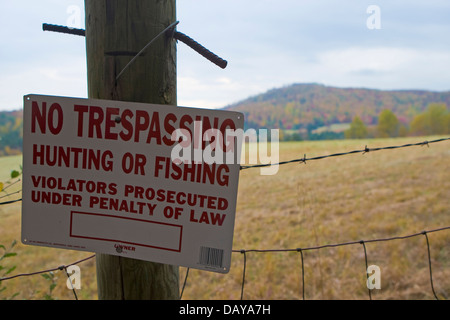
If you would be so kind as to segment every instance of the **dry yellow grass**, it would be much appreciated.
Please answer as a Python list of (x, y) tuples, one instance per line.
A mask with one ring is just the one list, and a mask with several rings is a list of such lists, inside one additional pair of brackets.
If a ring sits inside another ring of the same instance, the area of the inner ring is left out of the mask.
[[(450, 225), (450, 142), (446, 141), (432, 145), (351, 155), (308, 162), (304, 164), (293, 163), (281, 166), (277, 174), (272, 176), (261, 176), (258, 169), (242, 170), (240, 179), (233, 249), (290, 249), (345, 242), (407, 235)], [(378, 265), (381, 270), (381, 289), (372, 291), (372, 299), (434, 299), (430, 284), (426, 238), (421, 235), (408, 239), (366, 244), (369, 265)], [(368, 299), (368, 291), (365, 282), (365, 262), (362, 244), (303, 252), (305, 273), (305, 299)], [(248, 252), (244, 295), (244, 299), (302, 299), (301, 258), (298, 252), (270, 252), (262, 253)], [(225, 275), (190, 269), (183, 299), (240, 299), (244, 254), (233, 252), (232, 269)], [(280, 143), (280, 160), (309, 157), (372, 147), (395, 145), (434, 139), (429, 137), (392, 139)], [(90, 255), (89, 253), (18, 245), (14, 248), (18, 255), (6, 261), (18, 266), (14, 273), (31, 272), (70, 263)], [(450, 229), (429, 234), (435, 291), (440, 299), (448, 299), (450, 294)], [(18, 299), (41, 299), (48, 290), (48, 282), (40, 276), (34, 276), (5, 281), (6, 291), (1, 294), (0, 299), (19, 291)], [(0, 243), (7, 246), (13, 239), (20, 240), (20, 204), (0, 206)], [(79, 299), (96, 299), (95, 261), (93, 259), (80, 265), (82, 274), (82, 289), (77, 292)], [(73, 293), (65, 287), (66, 275), (57, 271), (58, 284), (53, 293), (56, 299), (73, 299)], [(19, 158), (0, 158), (0, 168), (10, 168), (13, 159), (20, 163)], [(180, 269), (180, 284), (183, 284), (186, 267)]]

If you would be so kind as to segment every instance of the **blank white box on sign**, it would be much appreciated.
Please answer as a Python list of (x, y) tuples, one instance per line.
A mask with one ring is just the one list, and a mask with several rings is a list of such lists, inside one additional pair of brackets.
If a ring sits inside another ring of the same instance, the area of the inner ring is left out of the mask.
[(182, 226), (132, 218), (92, 213), (71, 211), (70, 233), (70, 237), (124, 243), (140, 246), (172, 251), (180, 252), (181, 248)]

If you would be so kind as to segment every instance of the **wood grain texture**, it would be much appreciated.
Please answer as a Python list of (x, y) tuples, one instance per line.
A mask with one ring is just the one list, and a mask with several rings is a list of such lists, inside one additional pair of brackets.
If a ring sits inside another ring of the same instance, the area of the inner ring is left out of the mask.
[[(133, 0), (85, 0), (88, 89), (89, 98), (176, 105), (176, 44), (174, 40), (165, 36), (158, 38), (116, 81), (116, 77), (134, 56), (138, 52), (159, 33), (176, 20), (175, 0), (157, 0), (153, 1)], [(98, 296), (100, 300), (138, 300), (179, 299), (179, 278), (178, 267), (97, 253), (96, 257)]]

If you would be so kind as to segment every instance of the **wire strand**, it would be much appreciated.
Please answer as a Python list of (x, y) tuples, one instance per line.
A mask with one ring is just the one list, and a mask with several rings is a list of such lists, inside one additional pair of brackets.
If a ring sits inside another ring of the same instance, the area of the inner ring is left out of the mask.
[(369, 296), (369, 300), (372, 300), (371, 289), (370, 289), (368, 284), (369, 279), (368, 268), (368, 260), (367, 253), (366, 249), (365, 242), (361, 240), (360, 242), (362, 245), (364, 250), (365, 264), (365, 271), (367, 284)]
[(95, 255), (93, 255), (86, 258), (80, 260), (76, 262), (70, 264), (66, 266), (61, 266), (50, 269), (38, 271), (37, 272), (25, 273), (18, 274), (16, 275), (3, 278), (0, 278), (0, 281), (10, 280), (15, 278), (22, 277), (31, 276), (46, 273), (55, 271), (60, 270), (63, 268), (78, 264), (91, 259), (95, 257)]
[[(430, 247), (427, 235), (429, 233), (439, 232), (450, 229), (450, 226), (415, 233), (404, 236), (399, 236), (366, 240), (352, 241), (311, 247), (290, 249), (250, 249), (232, 250), (233, 253), (239, 253), (244, 255), (243, 278), (241, 288), (241, 300), (243, 299), (246, 264), (246, 253), (252, 252), (257, 253), (286, 252), (301, 252), (302, 276), (302, 296), (305, 301), (305, 295), (304, 262), (303, 251), (317, 250), (327, 248), (332, 248), (349, 245), (362, 244), (364, 249), (366, 272), (366, 278), (369, 279), (367, 271), (368, 269), (368, 258), (365, 244), (373, 242), (383, 242), (390, 241), (407, 239), (421, 235), (425, 235), (427, 240), (428, 256), (428, 262), (429, 266), (431, 287), (435, 298), (438, 299), (434, 289), (431, 265)], [(371, 289), (369, 288), (369, 299), (372, 300)]]
[(302, 280), (302, 297), (304, 301), (305, 299), (305, 287), (304, 270), (304, 261), (303, 252), (301, 248), (298, 248), (297, 251), (299, 251), (301, 256), (301, 262)]
[(426, 230), (423, 233), (426, 239), (428, 256), (429, 270), (430, 278), (430, 282), (432, 290), (433, 293), (436, 300), (440, 300), (439, 299), (436, 294), (433, 283), (432, 270), (431, 261), (431, 257), (429, 241)]
[(243, 273), (241, 289), (241, 295), (240, 299), (243, 300), (244, 290), (245, 279), (246, 269), (246, 252), (248, 251), (242, 250), (238, 251), (242, 254), (243, 254), (244, 260)]
[(306, 155), (302, 158), (284, 161), (272, 164), (273, 163), (263, 164), (250, 165), (244, 166), (246, 165), (240, 167), (241, 170), (253, 168), (257, 168), (283, 165), (293, 163), (298, 163), (298, 162), (306, 164), (306, 161), (319, 160), (328, 158), (348, 155), (353, 154), (360, 153), (364, 154), (370, 152), (384, 150), (390, 150), (415, 146), (422, 146), (426, 145), (429, 146), (429, 144), (434, 143), (450, 140), (450, 136), (449, 138), (435, 139), (437, 140), (418, 142), (420, 143), (413, 143), (395, 146), (391, 146), (374, 148), (368, 148), (367, 146), (361, 150), (355, 150), (347, 152), (326, 155), (309, 158), (306, 158)]
[[(434, 288), (431, 263), (431, 257), (429, 240), (427, 234), (430, 233), (438, 232), (450, 229), (450, 226), (448, 226), (403, 236), (397, 236), (385, 238), (381, 238), (366, 240), (352, 241), (311, 247), (290, 249), (248, 249), (232, 250), (233, 253), (238, 253), (243, 254), (243, 268), (240, 299), (243, 300), (246, 274), (247, 257), (247, 253), (252, 252), (258, 253), (281, 252), (300, 252), (301, 258), (302, 282), (302, 297), (305, 301), (305, 287), (304, 260), (303, 251), (317, 250), (327, 248), (331, 248), (350, 245), (363, 244), (366, 269), (366, 276), (368, 280), (367, 268), (368, 270), (368, 258), (365, 243), (390, 241), (406, 239), (425, 234), (428, 253), (428, 262), (429, 266), (430, 282), (433, 294), (436, 300), (439, 300)], [(95, 254), (65, 266), (61, 266), (49, 269), (28, 273), (23, 273), (7, 277), (0, 278), (0, 282), (17, 278), (30, 276), (61, 270), (66, 270), (67, 277), (70, 279), (66, 268), (70, 266), (79, 264), (96, 257)], [(188, 267), (180, 297), (181, 300), (187, 283), (189, 269)], [(369, 290), (369, 298), (372, 300), (370, 288)], [(75, 290), (73, 290), (75, 298), (78, 300)]]
[(180, 296), (180, 300), (181, 300), (184, 292), (184, 290), (186, 286), (188, 276), (190, 268), (187, 268), (187, 269), (184, 282), (181, 292)]
[(146, 44), (146, 46), (139, 51), (129, 62), (121, 71), (118, 75), (117, 75), (115, 80), (117, 81), (127, 68), (144, 52), (149, 46), (153, 44), (153, 42), (163, 35), (169, 30), (175, 27), (179, 22), (180, 21), (177, 21), (172, 23), (157, 35)]
[(78, 300), (78, 299), (74, 286), (73, 288), (73, 284), (69, 274), (68, 275), (67, 267), (65, 266), (63, 266), (63, 268), (68, 278), (68, 282), (69, 282), (73, 293), (76, 300)]

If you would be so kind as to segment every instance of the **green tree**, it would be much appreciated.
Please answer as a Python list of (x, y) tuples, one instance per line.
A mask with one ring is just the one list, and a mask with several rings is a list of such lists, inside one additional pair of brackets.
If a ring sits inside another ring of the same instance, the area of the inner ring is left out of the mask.
[(397, 137), (399, 134), (400, 124), (398, 119), (394, 113), (390, 110), (385, 109), (387, 110), (384, 110), (380, 113), (378, 122), (377, 129), (378, 136), (383, 138), (388, 137)]
[(446, 105), (447, 104), (443, 104), (434, 103), (430, 104), (425, 112), (415, 116), (410, 125), (411, 134), (416, 135), (450, 134), (450, 113)]
[(431, 133), (434, 134), (445, 134), (449, 133), (448, 121), (449, 113), (446, 104), (438, 104), (430, 104), (427, 109), (426, 113), (427, 115)]
[(14, 154), (19, 154), (22, 150), (22, 136), (23, 126), (22, 115), (18, 112), (11, 112), (0, 112), (0, 156), (5, 155)]
[(421, 136), (429, 135), (429, 127), (427, 124), (426, 113), (421, 113), (423, 114), (416, 115), (413, 119), (410, 124), (410, 131), (412, 135)]
[(366, 126), (361, 119), (357, 116), (355, 116), (350, 126), (350, 128), (345, 131), (345, 137), (348, 139), (362, 139), (367, 137), (368, 135), (368, 131)]

